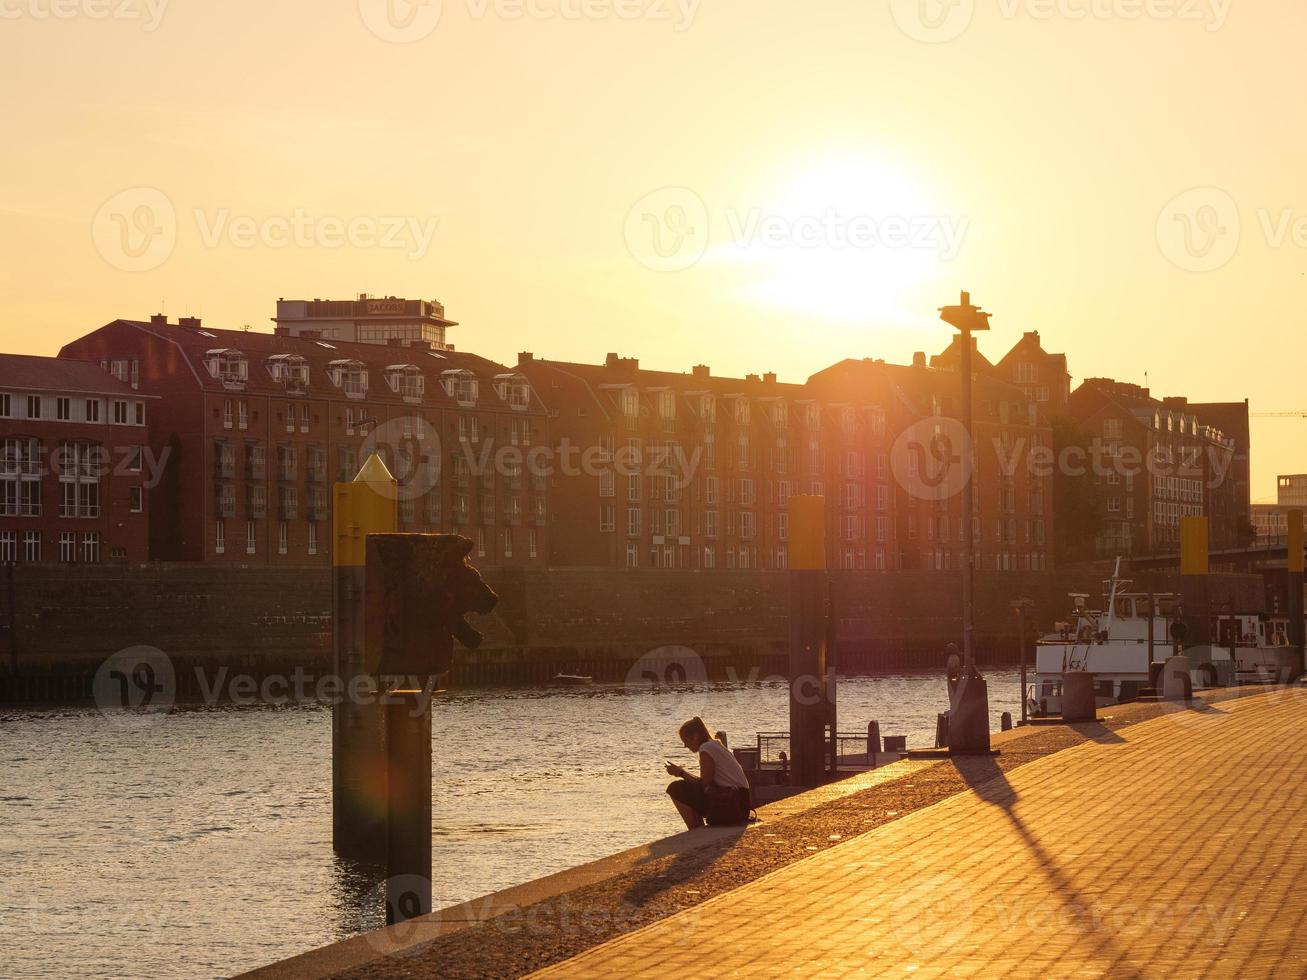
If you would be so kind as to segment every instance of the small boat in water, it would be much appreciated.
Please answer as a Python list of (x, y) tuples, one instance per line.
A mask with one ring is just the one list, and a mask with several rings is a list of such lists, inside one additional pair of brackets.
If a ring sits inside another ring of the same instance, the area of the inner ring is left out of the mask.
[(1289, 636), (1289, 618), (1282, 616), (1264, 616), (1256, 614), (1237, 614), (1215, 616), (1214, 632), (1215, 642), (1221, 647), (1232, 652), (1235, 665), (1235, 680), (1242, 683), (1267, 684), (1279, 681), (1284, 655), (1292, 653)]
[(594, 678), (589, 675), (567, 674), (560, 673), (554, 677), (553, 683), (562, 685), (581, 686), (593, 684)]
[[(1074, 615), (1037, 641), (1036, 653), (1036, 673), (1034, 686), (1026, 692), (1030, 713), (1036, 717), (1060, 714), (1062, 675), (1069, 671), (1086, 671), (1094, 675), (1097, 706), (1102, 707), (1131, 700), (1150, 685), (1150, 664), (1156, 659), (1165, 660), (1174, 649), (1169, 635), (1176, 603), (1175, 595), (1129, 592), (1131, 582), (1120, 575), (1121, 560), (1118, 556), (1112, 578), (1104, 582), (1104, 607), (1099, 610), (1088, 609), (1088, 593), (1072, 593)], [(1218, 679), (1214, 664), (1195, 664), (1195, 682), (1212, 687)], [(1229, 655), (1213, 648), (1214, 659)]]

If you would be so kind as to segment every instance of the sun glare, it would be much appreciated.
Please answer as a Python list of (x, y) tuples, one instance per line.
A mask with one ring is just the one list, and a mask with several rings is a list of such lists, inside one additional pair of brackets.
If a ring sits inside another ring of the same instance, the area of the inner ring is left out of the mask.
[(943, 266), (957, 254), (966, 228), (963, 222), (940, 217), (921, 187), (900, 169), (867, 156), (828, 156), (798, 169), (791, 177), (778, 181), (774, 192), (755, 206), (729, 212), (713, 253), (715, 260), (738, 267), (744, 278), (739, 290), (750, 302), (771, 308), (782, 307), (834, 320), (902, 325), (919, 318), (902, 299), (944, 272)]

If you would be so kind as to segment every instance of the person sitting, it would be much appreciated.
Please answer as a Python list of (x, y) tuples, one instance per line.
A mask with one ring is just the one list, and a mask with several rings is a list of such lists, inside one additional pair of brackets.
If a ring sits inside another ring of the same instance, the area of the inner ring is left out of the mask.
[(667, 787), (667, 792), (690, 830), (705, 826), (739, 825), (749, 822), (751, 795), (748, 779), (739, 763), (721, 742), (712, 738), (704, 721), (696, 716), (681, 725), (678, 734), (688, 751), (699, 753), (699, 776), (688, 773), (684, 768), (668, 762), (665, 770), (677, 779)]

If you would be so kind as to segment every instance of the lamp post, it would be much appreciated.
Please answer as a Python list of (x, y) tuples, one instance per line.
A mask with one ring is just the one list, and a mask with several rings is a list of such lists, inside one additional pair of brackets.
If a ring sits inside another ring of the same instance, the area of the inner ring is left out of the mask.
[(1034, 607), (1034, 601), (1029, 598), (1020, 598), (1010, 603), (1018, 619), (1018, 630), (1021, 696), (1021, 725), (1026, 725), (1028, 721), (1027, 674), (1026, 651), (1026, 611)]
[[(989, 752), (988, 702), (986, 684), (976, 670), (974, 644), (974, 568), (975, 564), (974, 517), (974, 487), (969, 479), (964, 487), (962, 520), (963, 524), (964, 558), (962, 575), (963, 651), (964, 662), (955, 701), (950, 711), (949, 746), (952, 754), (976, 754)], [(972, 303), (969, 292), (962, 291), (959, 304), (940, 308), (940, 319), (959, 331), (960, 353), (959, 369), (966, 444), (963, 448), (969, 466), (974, 458), (972, 386), (972, 332), (988, 331), (990, 315)]]

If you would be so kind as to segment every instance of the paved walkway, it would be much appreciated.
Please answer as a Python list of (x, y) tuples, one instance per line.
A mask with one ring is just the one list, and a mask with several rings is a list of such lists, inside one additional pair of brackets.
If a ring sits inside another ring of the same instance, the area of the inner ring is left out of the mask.
[(1174, 708), (1161, 716), (1003, 774), (993, 766), (967, 791), (536, 974), (573, 977), (696, 976), (836, 976), (1243, 977), (1307, 977), (1307, 690), (1293, 689), (1195, 709)]

